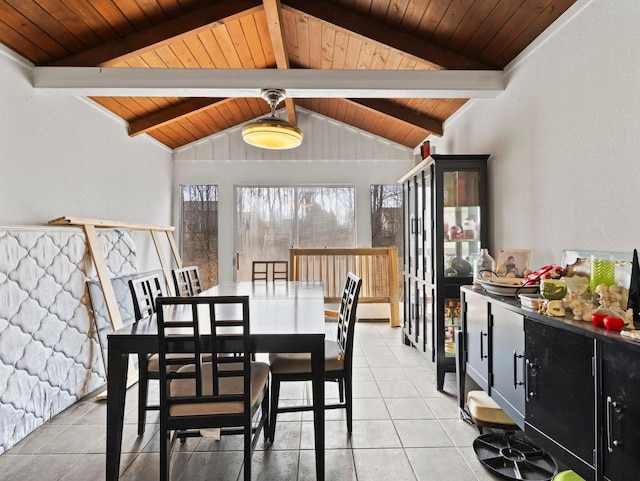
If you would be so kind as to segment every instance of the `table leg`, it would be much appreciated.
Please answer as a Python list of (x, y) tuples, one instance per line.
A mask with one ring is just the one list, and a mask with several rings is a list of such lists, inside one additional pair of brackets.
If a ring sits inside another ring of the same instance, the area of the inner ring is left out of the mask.
[(322, 340), (316, 348), (311, 352), (313, 387), (313, 400), (315, 445), (316, 461), (316, 481), (324, 481), (325, 439), (324, 378), (324, 340)]
[(117, 481), (119, 477), (122, 438), (128, 364), (128, 354), (122, 352), (121, 346), (109, 344), (108, 354), (107, 397), (107, 436), (106, 459), (106, 481)]

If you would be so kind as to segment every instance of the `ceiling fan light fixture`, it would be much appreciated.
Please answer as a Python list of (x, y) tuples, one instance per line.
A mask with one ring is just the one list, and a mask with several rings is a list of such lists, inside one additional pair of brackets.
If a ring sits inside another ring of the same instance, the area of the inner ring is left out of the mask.
[(269, 104), (271, 108), (271, 114), (269, 117), (256, 120), (245, 125), (242, 131), (243, 140), (250, 145), (261, 148), (276, 150), (283, 150), (297, 147), (302, 144), (303, 136), (302, 131), (285, 120), (275, 117), (275, 109), (280, 102), (285, 99), (285, 94), (284, 90), (276, 89), (263, 89), (262, 96)]

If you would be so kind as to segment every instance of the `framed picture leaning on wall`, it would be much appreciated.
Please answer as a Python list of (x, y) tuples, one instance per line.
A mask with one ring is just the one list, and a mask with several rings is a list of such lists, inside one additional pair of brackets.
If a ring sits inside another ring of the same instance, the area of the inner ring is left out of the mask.
[(529, 269), (530, 254), (531, 250), (519, 249), (501, 249), (496, 264), (496, 271), (499, 276), (518, 277), (520, 278), (524, 276), (524, 271)]

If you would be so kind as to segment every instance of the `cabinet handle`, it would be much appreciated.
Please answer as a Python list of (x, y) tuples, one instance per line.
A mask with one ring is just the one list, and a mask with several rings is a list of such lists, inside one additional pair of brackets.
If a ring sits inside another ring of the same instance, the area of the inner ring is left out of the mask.
[(606, 428), (607, 432), (607, 448), (609, 453), (613, 452), (614, 448), (620, 445), (619, 441), (613, 439), (613, 413), (614, 409), (618, 408), (619, 404), (615, 401), (613, 401), (611, 397), (607, 395), (607, 404), (606, 408), (607, 420), (607, 424)]
[(524, 357), (522, 356), (524, 355), (518, 355), (516, 351), (514, 349), (513, 354), (513, 377), (514, 389), (518, 387), (517, 386), (525, 384), (524, 383), (523, 381), (518, 381), (517, 378), (517, 360)]
[(480, 334), (480, 357), (481, 359), (488, 358), (488, 355), (485, 355), (484, 352), (484, 346), (483, 337), (488, 336), (488, 333), (484, 333), (481, 329)]
[(528, 402), (536, 395), (530, 388), (530, 372), (534, 365), (527, 358), (525, 361), (525, 393), (526, 401)]

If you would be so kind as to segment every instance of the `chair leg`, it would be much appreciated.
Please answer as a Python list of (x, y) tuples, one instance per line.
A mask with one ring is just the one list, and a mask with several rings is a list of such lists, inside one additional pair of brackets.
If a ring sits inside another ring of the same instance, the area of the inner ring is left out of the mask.
[(268, 429), (268, 439), (270, 443), (274, 443), (275, 434), (276, 422), (278, 407), (280, 384), (280, 379), (276, 376), (272, 376), (271, 395), (270, 416), (268, 424), (269, 424)]
[(148, 399), (148, 386), (149, 382), (148, 373), (148, 361), (146, 355), (142, 354), (138, 354), (138, 389), (139, 393), (138, 406), (138, 436), (143, 435), (145, 430), (147, 405)]
[[(269, 440), (268, 436), (270, 435), (270, 394), (271, 390), (268, 386), (267, 391), (264, 395), (261, 405), (262, 412), (262, 416), (261, 416), (264, 421), (263, 428), (263, 434), (265, 441)], [(258, 435), (259, 433), (255, 434)]]
[(170, 472), (171, 440), (171, 432), (164, 427), (161, 421), (160, 436), (160, 474), (159, 481), (170, 481)]
[(352, 406), (352, 384), (350, 378), (345, 377), (341, 381), (341, 386), (344, 382), (345, 396), (345, 400), (347, 419), (347, 425), (348, 433), (351, 434), (352, 432), (353, 419)]
[(344, 403), (345, 402), (344, 397), (344, 386), (343, 381), (342, 379), (338, 379), (339, 395), (339, 399), (340, 403)]
[(245, 423), (244, 432), (244, 481), (251, 481), (251, 469), (252, 447), (252, 428), (251, 419)]

